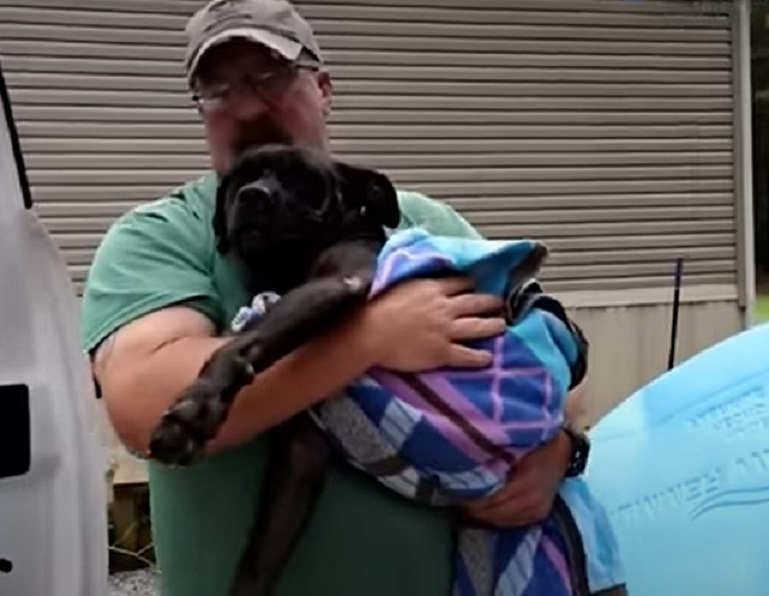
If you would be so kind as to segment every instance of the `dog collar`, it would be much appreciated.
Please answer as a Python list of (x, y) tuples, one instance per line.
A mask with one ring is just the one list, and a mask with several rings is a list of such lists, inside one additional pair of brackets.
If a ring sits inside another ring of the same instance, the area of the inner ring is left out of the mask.
[(232, 321), (230, 325), (231, 330), (236, 333), (241, 331), (246, 324), (263, 316), (270, 306), (274, 304), (280, 300), (280, 296), (274, 292), (266, 291), (258, 294), (254, 296), (249, 306), (244, 306), (239, 309)]

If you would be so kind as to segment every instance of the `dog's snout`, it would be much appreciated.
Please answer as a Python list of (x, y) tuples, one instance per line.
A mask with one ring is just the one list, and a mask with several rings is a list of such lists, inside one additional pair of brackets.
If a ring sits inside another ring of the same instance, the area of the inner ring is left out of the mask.
[(262, 179), (249, 183), (241, 188), (238, 193), (238, 198), (243, 200), (254, 201), (258, 201), (269, 200), (273, 195), (273, 189)]

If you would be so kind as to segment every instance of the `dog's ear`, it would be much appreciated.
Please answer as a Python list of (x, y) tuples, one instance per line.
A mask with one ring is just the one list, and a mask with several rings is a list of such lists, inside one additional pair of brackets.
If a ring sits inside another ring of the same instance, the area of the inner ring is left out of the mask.
[(212, 226), (216, 241), (216, 248), (222, 254), (226, 254), (230, 248), (228, 240), (227, 217), (228, 200), (227, 195), (229, 184), (229, 179), (225, 177), (221, 179), (217, 188), (214, 214), (212, 218)]
[(348, 193), (352, 204), (358, 204), (371, 216), (385, 227), (394, 228), (399, 225), (401, 216), (396, 189), (387, 176), (375, 170), (338, 162), (336, 167), (343, 184), (343, 193)]

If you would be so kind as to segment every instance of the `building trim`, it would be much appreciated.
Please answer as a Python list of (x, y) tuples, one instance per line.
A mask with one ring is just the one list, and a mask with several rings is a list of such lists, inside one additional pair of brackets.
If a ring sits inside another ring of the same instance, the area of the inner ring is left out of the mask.
[(750, 21), (750, 0), (736, 0), (732, 12), (732, 49), (734, 69), (734, 142), (736, 227), (738, 290), (738, 302), (742, 312), (743, 325), (747, 327), (751, 325), (755, 301), (755, 281), (753, 205), (752, 146), (751, 56), (750, 47), (751, 32)]
[[(655, 288), (624, 290), (606, 290), (557, 293), (557, 298), (568, 308), (588, 308), (595, 309), (617, 307), (650, 306), (672, 304), (674, 295), (672, 284), (669, 288), (653, 287)], [(700, 303), (734, 302), (738, 306), (738, 289), (736, 285), (698, 285), (688, 286), (684, 285), (681, 290), (680, 301), (681, 305)]]

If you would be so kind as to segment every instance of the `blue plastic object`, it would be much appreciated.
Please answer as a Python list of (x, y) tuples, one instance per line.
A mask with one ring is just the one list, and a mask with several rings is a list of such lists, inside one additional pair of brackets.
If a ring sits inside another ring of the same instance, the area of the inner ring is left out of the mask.
[(605, 504), (614, 525), (626, 571), (630, 596), (766, 596), (769, 592), (769, 325), (760, 325), (719, 342), (649, 383), (604, 417), (590, 432), (593, 447), (586, 473), (597, 497)]

